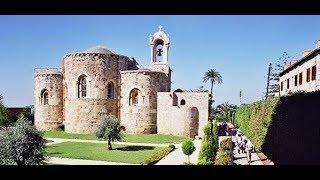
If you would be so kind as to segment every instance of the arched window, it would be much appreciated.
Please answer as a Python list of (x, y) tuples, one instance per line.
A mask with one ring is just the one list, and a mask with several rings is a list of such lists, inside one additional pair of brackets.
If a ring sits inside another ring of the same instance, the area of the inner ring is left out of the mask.
[(186, 102), (183, 98), (180, 102), (180, 105), (185, 105), (186, 103)]
[(129, 104), (134, 106), (141, 105), (143, 102), (143, 98), (140, 90), (135, 88), (136, 89), (132, 89), (130, 93), (129, 102)]
[(41, 105), (48, 105), (49, 99), (48, 101), (49, 95), (49, 94), (47, 89), (45, 89), (41, 91)]
[(78, 98), (83, 98), (87, 97), (87, 76), (83, 75), (81, 75), (78, 80)]
[(109, 82), (107, 88), (107, 98), (110, 99), (115, 99), (115, 88), (113, 82)]

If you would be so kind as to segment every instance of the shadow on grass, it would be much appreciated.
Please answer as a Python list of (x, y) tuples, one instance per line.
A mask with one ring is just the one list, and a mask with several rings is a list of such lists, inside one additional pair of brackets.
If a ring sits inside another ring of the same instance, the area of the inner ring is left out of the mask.
[(64, 153), (58, 152), (51, 152), (53, 153), (48, 153), (48, 155), (57, 155), (62, 154)]
[(149, 146), (126, 146), (122, 147), (114, 148), (114, 150), (127, 151), (136, 151), (147, 150), (151, 150), (155, 149), (155, 147)]

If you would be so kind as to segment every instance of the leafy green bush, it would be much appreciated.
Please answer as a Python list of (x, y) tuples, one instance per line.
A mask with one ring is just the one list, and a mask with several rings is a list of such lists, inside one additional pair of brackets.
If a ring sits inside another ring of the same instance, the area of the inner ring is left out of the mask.
[(215, 161), (215, 165), (233, 165), (233, 156), (232, 151), (228, 150), (224, 150), (221, 148), (219, 148), (217, 152), (217, 153)]
[(220, 148), (223, 150), (228, 151), (232, 151), (233, 149), (233, 145), (232, 138), (225, 138), (227, 139), (223, 139), (220, 143)]
[(162, 158), (166, 156), (175, 149), (174, 145), (170, 145), (169, 147), (165, 147), (165, 148), (161, 150), (157, 153), (152, 156), (142, 163), (143, 164), (147, 165), (151, 165), (155, 164), (162, 159)]
[(116, 117), (112, 115), (106, 115), (108, 116), (104, 116), (103, 119), (96, 132), (96, 135), (97, 137), (108, 141), (108, 150), (112, 150), (112, 147), (111, 142), (117, 140), (117, 141), (121, 141), (123, 139), (123, 135), (120, 131), (124, 129), (124, 127), (120, 125), (120, 123)]
[(45, 141), (42, 137), (42, 134), (38, 131), (31, 124), (28, 119), (21, 115), (20, 115), (16, 123), (12, 126), (2, 130), (0, 137), (0, 163), (5, 164), (29, 165), (44, 164), (45, 154), (44, 147), (45, 149)]
[(188, 156), (188, 163), (190, 163), (190, 158), (189, 158), (191, 154), (195, 151), (195, 147), (193, 142), (191, 140), (187, 140), (183, 142), (182, 145), (182, 150), (184, 154)]
[(267, 133), (268, 128), (271, 123), (272, 119), (272, 116), (279, 102), (279, 97), (274, 97), (266, 100), (259, 101), (251, 104), (241, 106), (237, 109), (235, 117), (236, 121), (237, 124), (242, 131), (252, 142), (255, 146), (257, 150), (261, 150), (261, 147), (264, 141), (264, 139)]
[(203, 132), (204, 130), (204, 136), (202, 142), (198, 159), (198, 164), (201, 165), (206, 165), (213, 164), (214, 159), (216, 151), (218, 147), (218, 143), (217, 128), (218, 130), (216, 123), (207, 122), (209, 123), (204, 127)]

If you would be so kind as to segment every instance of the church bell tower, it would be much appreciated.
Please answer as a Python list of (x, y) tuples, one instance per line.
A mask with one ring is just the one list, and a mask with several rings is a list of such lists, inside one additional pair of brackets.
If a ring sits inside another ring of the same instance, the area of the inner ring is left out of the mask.
[(168, 64), (168, 52), (170, 43), (169, 36), (169, 35), (165, 33), (162, 29), (162, 28), (161, 24), (158, 31), (152, 35), (150, 35), (150, 41), (151, 59), (151, 64)]

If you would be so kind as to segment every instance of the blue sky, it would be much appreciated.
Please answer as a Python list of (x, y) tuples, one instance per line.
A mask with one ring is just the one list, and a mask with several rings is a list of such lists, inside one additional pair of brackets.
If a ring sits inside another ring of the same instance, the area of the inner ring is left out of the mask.
[(33, 104), (33, 69), (37, 67), (61, 67), (63, 57), (66, 53), (80, 51), (98, 45), (104, 45), (117, 52), (137, 59), (140, 64), (146, 64), (150, 63), (149, 34), (157, 31), (158, 25), (162, 25), (164, 30), (170, 35), (171, 44), (169, 52), (169, 60), (172, 70), (173, 89), (180, 87), (187, 88), (196, 88), (202, 85), (209, 90), (209, 85), (202, 82), (203, 75), (208, 69), (213, 68), (219, 71), (223, 78), (223, 84), (214, 86), (214, 97), (217, 104), (224, 102), (239, 104), (239, 90), (243, 92), (243, 101), (247, 103), (261, 99), (265, 88), (267, 65), (281, 56), (283, 51), (287, 51), (291, 56), (300, 57), (303, 49), (314, 47), (315, 40), (320, 38), (320, 16), (168, 16), (142, 16), (136, 15), (134, 16), (0, 16), (0, 92), (4, 97), (5, 106), (14, 107), (24, 106)]

